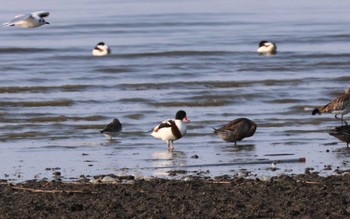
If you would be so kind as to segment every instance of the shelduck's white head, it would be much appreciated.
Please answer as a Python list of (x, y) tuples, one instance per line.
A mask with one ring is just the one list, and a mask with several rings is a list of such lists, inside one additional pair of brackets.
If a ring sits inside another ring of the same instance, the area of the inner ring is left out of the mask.
[(95, 56), (105, 56), (111, 53), (111, 51), (109, 47), (103, 42), (99, 42), (94, 48), (92, 51), (92, 55)]
[(275, 43), (267, 41), (263, 40), (265, 41), (260, 41), (259, 45), (259, 49), (258, 47), (257, 52), (264, 54), (276, 54), (277, 50), (277, 47)]

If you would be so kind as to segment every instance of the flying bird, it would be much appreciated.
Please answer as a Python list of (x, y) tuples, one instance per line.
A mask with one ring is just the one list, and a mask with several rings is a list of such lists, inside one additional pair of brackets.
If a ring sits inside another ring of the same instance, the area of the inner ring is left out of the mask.
[(25, 28), (33, 28), (41, 26), (45, 24), (49, 24), (44, 18), (49, 16), (49, 12), (43, 11), (37, 11), (39, 12), (34, 12), (30, 14), (24, 14), (15, 16), (15, 18), (10, 21), (3, 24), (5, 26), (17, 26)]
[[(343, 118), (344, 115), (350, 112), (350, 88), (346, 88), (343, 94), (335, 98), (330, 102), (324, 106), (320, 108), (321, 109), (316, 108), (312, 111), (312, 115), (316, 115), (317, 114), (321, 115), (321, 113), (331, 113), (335, 114), (335, 118), (342, 121), (341, 122), (341, 123), (347, 125), (347, 123)], [(336, 115), (341, 115), (341, 117), (340, 118)]]
[(219, 137), (225, 141), (230, 142), (234, 142), (236, 146), (238, 140), (239, 141), (240, 141), (245, 138), (253, 136), (255, 132), (257, 127), (256, 123), (246, 118), (238, 118), (224, 125), (218, 129), (214, 129), (214, 133), (219, 136)]
[(100, 132), (100, 133), (105, 135), (107, 138), (112, 139), (114, 137), (118, 136), (122, 130), (122, 125), (118, 119), (114, 118), (111, 123), (110, 123), (103, 128)]
[(176, 119), (171, 119), (165, 120), (155, 127), (154, 127), (151, 135), (156, 138), (161, 139), (166, 142), (167, 142), (168, 150), (170, 151), (174, 151), (174, 148), (173, 141), (177, 140), (181, 138), (185, 135), (187, 131), (187, 127), (185, 123), (189, 122), (188, 118), (187, 120), (186, 112), (182, 110), (181, 110), (176, 113), (175, 118)]

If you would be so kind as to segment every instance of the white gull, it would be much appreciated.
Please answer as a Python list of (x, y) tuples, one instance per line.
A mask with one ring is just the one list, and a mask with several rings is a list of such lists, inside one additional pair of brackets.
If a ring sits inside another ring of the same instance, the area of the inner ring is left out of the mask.
[(45, 24), (49, 24), (50, 23), (46, 22), (44, 18), (49, 16), (49, 12), (43, 11), (37, 11), (39, 12), (34, 12), (30, 14), (24, 14), (15, 16), (15, 18), (10, 21), (3, 24), (5, 26), (17, 26), (25, 28), (33, 28), (41, 26)]

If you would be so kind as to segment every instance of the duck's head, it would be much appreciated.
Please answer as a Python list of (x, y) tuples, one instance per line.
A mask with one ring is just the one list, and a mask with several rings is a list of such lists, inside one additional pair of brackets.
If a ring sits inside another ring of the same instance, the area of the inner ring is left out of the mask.
[(108, 46), (103, 42), (99, 42), (95, 47), (95, 49), (102, 51), (103, 50), (107, 50), (108, 48)]
[(181, 110), (177, 112), (175, 118), (177, 120), (182, 120), (184, 122), (189, 122), (188, 118), (187, 120), (186, 112), (182, 110)]

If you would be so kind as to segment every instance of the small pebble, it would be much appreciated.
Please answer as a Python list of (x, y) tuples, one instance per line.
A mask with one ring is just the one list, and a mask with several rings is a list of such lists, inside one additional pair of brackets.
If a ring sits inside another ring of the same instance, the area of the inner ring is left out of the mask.
[(116, 182), (118, 181), (114, 178), (110, 176), (106, 176), (102, 178), (101, 182), (107, 183), (111, 183)]
[(331, 165), (325, 165), (324, 168), (324, 170), (332, 170), (332, 169)]
[(52, 173), (54, 174), (52, 175), (57, 176), (61, 176), (61, 172), (57, 171)]
[(258, 178), (260, 181), (269, 182), (271, 181), (272, 177), (263, 176), (263, 177)]
[(135, 181), (133, 180), (129, 180), (123, 179), (125, 180), (122, 180), (121, 184), (124, 184), (131, 185), (135, 184)]
[(92, 180), (91, 178), (89, 182), (92, 183), (96, 184), (101, 182), (99, 181), (101, 180), (97, 179), (92, 178)]
[(183, 178), (183, 181), (188, 182), (186, 181), (191, 181), (192, 179), (193, 178), (186, 176), (188, 177)]
[(149, 182), (155, 179), (153, 176), (144, 176), (144, 180), (148, 182)]

